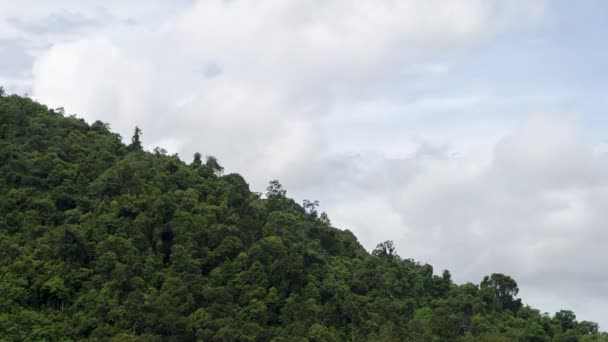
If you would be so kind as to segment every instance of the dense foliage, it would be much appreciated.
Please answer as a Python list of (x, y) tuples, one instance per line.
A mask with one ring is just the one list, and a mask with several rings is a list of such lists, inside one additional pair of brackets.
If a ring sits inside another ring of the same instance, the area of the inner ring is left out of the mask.
[(266, 195), (251, 192), (245, 180), (237, 174), (226, 174), (213, 156), (203, 161), (198, 153), (189, 165), (159, 148), (151, 152), (143, 151), (138, 128), (128, 146), (101, 121), (89, 125), (74, 116), (65, 117), (62, 110), (51, 110), (25, 97), (0, 95), (0, 341), (67, 341), (71, 340), (114, 341), (568, 341), (608, 341), (593, 322), (578, 322), (572, 311), (561, 311), (552, 316), (521, 304), (516, 281), (504, 274), (492, 274), (477, 284), (454, 285), (448, 271), (435, 275), (431, 266), (398, 257), (391, 242), (383, 242), (369, 255), (351, 232), (333, 228), (326, 214), (317, 214), (317, 201), (294, 202), (277, 181), (271, 182)]

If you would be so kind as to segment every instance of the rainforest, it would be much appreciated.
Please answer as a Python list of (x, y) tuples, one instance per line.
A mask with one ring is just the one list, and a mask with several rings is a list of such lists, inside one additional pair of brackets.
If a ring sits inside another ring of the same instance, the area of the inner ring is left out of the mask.
[(59, 109), (51, 109), (24, 96), (0, 93), (0, 341), (442, 341), (608, 341), (596, 323), (577, 320), (575, 313), (567, 309), (551, 313), (526, 305), (515, 279), (499, 272), (490, 274), (474, 283), (456, 284), (448, 272), (397, 254), (392, 241), (380, 241), (372, 252), (365, 251), (348, 227), (334, 227), (328, 214), (318, 212), (318, 202), (309, 199), (300, 204), (289, 197), (279, 181), (271, 180), (265, 193), (252, 192), (246, 180), (238, 174), (226, 172), (215, 157), (196, 154), (190, 164), (160, 147), (147, 152), (142, 146), (143, 132), (137, 127), (128, 145), (101, 120), (90, 124)]

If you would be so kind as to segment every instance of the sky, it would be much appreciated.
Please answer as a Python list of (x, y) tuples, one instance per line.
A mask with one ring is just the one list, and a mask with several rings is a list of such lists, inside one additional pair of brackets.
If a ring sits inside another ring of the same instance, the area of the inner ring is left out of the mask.
[(278, 179), (295, 200), (318, 200), (336, 227), (353, 231), (368, 251), (384, 240), (393, 240), (401, 256), (433, 265), (437, 273), (448, 268), (457, 282), (480, 282), (484, 276), (496, 272), (509, 274), (518, 282), (524, 302), (551, 314), (561, 309), (575, 310), (578, 320), (592, 320), (608, 331), (608, 226), (608, 116), (604, 113), (608, 105), (608, 49), (604, 41), (608, 31), (608, 2), (597, 0), (568, 1), (564, 0), (308, 0), (221, 0), (133, 1), (101, 0), (0, 1), (0, 82), (9, 93), (26, 94), (52, 108), (60, 107), (89, 121), (104, 120), (128, 142), (136, 125), (142, 129), (146, 148), (162, 147), (190, 162), (194, 152), (216, 156), (227, 171), (243, 174), (254, 191), (264, 192), (269, 180)]

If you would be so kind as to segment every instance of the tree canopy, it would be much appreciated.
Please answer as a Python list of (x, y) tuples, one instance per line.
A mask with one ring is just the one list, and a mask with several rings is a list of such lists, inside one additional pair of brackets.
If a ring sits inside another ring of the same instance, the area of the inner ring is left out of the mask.
[(292, 199), (277, 180), (270, 182), (266, 196), (251, 191), (246, 181), (238, 174), (227, 174), (214, 156), (202, 161), (198, 152), (190, 165), (159, 147), (151, 152), (143, 150), (141, 129), (137, 128), (129, 146), (103, 122), (88, 124), (83, 120), (48, 108), (27, 98), (0, 93), (0, 294), (0, 340), (5, 341), (357, 341), (608, 341), (594, 322), (578, 321), (573, 311), (563, 310), (551, 315), (522, 304), (515, 279), (501, 273), (490, 274), (479, 283), (455, 284), (447, 270), (436, 274), (431, 266), (398, 256), (392, 241), (381, 242), (370, 255), (351, 232), (332, 227), (327, 213), (317, 214), (318, 202), (306, 200), (302, 206)]

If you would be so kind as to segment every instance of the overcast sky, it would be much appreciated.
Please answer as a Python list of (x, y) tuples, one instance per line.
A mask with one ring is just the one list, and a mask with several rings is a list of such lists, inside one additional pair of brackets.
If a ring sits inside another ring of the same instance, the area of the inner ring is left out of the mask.
[(437, 273), (447, 267), (457, 282), (478, 282), (487, 274), (500, 271), (516, 278), (525, 302), (550, 313), (563, 308), (575, 310), (579, 320), (594, 320), (608, 330), (608, 132), (608, 47), (608, 1), (467, 0), (269, 0), (133, 1), (101, 0), (16, 1), (0, 0), (0, 82), (8, 92), (26, 93), (51, 107), (61, 107), (89, 121), (103, 120), (128, 140), (135, 125), (142, 127), (147, 148), (160, 146), (190, 162), (193, 152), (216, 156), (229, 172), (243, 173), (254, 191), (263, 192), (269, 179), (279, 179), (293, 198), (319, 200), (335, 226), (353, 231), (368, 251), (383, 240), (393, 239), (401, 256), (433, 264)]

